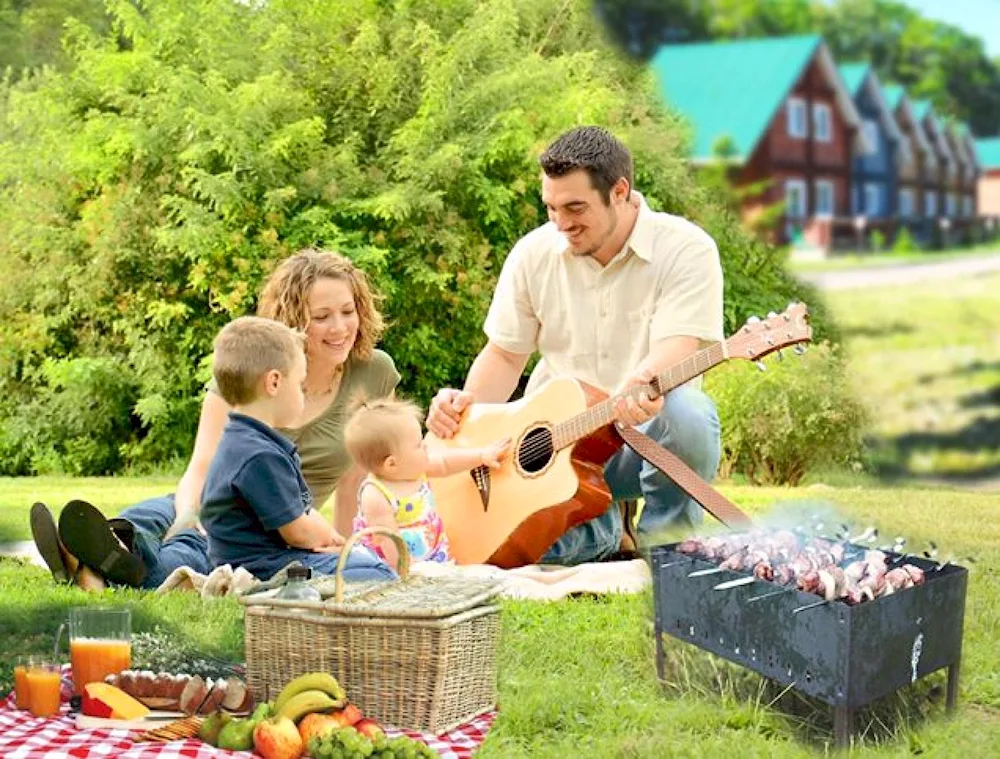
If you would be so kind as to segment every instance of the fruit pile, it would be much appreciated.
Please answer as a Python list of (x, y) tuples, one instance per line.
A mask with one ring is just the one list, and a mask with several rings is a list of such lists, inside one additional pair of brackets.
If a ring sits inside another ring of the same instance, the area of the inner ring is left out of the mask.
[(202, 723), (199, 736), (206, 743), (229, 750), (252, 750), (265, 759), (298, 759), (305, 751), (316, 757), (437, 757), (436, 753), (424, 744), (405, 737), (388, 739), (375, 721), (365, 717), (357, 706), (349, 702), (345, 690), (334, 677), (326, 673), (315, 672), (302, 675), (287, 683), (273, 702), (259, 704), (253, 714), (245, 718), (237, 718), (224, 711), (212, 712)]
[(313, 759), (352, 759), (358, 757), (377, 759), (434, 759), (440, 756), (424, 743), (405, 736), (388, 738), (382, 733), (371, 739), (350, 728), (339, 728), (311, 739), (306, 747)]

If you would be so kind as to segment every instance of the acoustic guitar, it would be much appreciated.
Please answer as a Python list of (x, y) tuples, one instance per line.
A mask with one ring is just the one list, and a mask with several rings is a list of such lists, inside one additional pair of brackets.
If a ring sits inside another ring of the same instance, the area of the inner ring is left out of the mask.
[(457, 434), (448, 440), (427, 434), (428, 449), (483, 446), (508, 436), (512, 441), (511, 453), (499, 469), (480, 467), (431, 482), (453, 555), (459, 564), (487, 563), (506, 568), (536, 563), (561, 536), (573, 527), (604, 513), (612, 502), (603, 474), (604, 465), (624, 444), (613, 424), (615, 402), (627, 393), (635, 397), (644, 390), (653, 399), (729, 359), (757, 360), (773, 352), (811, 340), (812, 333), (805, 304), (792, 304), (781, 314), (770, 314), (766, 320), (752, 318), (730, 338), (698, 351), (656, 377), (649, 385), (635, 387), (613, 397), (581, 381), (566, 377), (554, 378), (518, 401), (502, 404), (473, 404), (467, 409)]

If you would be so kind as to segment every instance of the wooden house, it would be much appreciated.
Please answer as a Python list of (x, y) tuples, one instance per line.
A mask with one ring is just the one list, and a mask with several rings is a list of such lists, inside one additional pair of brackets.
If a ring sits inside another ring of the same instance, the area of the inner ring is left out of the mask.
[(923, 237), (926, 233), (923, 222), (925, 209), (923, 191), (925, 185), (937, 172), (936, 152), (929, 142), (914, 111), (912, 102), (900, 85), (886, 85), (883, 89), (885, 100), (893, 113), (901, 134), (905, 140), (907, 147), (906, 153), (901, 155), (897, 165), (897, 191), (896, 214), (898, 223), (904, 225), (917, 237)]
[(852, 156), (869, 149), (860, 130), (861, 118), (825, 43), (819, 35), (798, 36), (661, 46), (650, 63), (668, 108), (682, 116), (691, 127), (692, 159), (698, 165), (725, 159), (735, 185), (745, 187), (766, 184), (765, 190), (745, 201), (743, 212), (749, 221), (757, 217), (766, 209), (784, 203), (783, 217), (771, 234), (779, 242), (803, 243), (821, 248), (831, 247), (836, 219), (850, 226)]

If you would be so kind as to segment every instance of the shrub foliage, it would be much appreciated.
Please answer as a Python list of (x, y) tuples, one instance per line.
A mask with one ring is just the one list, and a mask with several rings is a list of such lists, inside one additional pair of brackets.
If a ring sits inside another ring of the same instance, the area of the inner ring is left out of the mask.
[[(516, 238), (542, 221), (536, 156), (562, 130), (583, 122), (607, 125), (628, 142), (637, 157), (637, 184), (653, 206), (691, 217), (713, 233), (725, 258), (727, 327), (734, 329), (748, 314), (778, 310), (795, 297), (808, 301), (823, 320), (814, 296), (785, 274), (780, 254), (752, 239), (712, 193), (700, 187), (684, 163), (684, 132), (663, 109), (648, 74), (607, 47), (586, 0), (275, 0), (263, 3), (107, 0), (113, 28), (105, 37), (83, 23), (67, 22), (64, 45), (72, 65), (66, 71), (44, 70), (0, 87), (0, 397), (0, 468), (8, 474), (62, 469), (94, 474), (186, 456), (193, 439), (212, 336), (229, 318), (254, 311), (259, 286), (278, 261), (305, 245), (344, 251), (368, 271), (385, 294), (390, 327), (384, 345), (402, 370), (403, 392), (425, 403), (438, 386), (459, 382), (482, 343), (481, 324), (500, 265)], [(52, 367), (79, 368), (91, 379), (55, 382)], [(28, 430), (33, 441), (53, 441), (50, 455), (21, 449)], [(71, 406), (77, 421), (65, 426), (61, 414)]]

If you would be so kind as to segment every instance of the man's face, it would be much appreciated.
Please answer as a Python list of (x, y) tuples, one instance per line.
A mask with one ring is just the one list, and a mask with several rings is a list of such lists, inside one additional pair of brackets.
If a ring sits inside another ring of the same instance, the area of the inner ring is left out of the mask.
[(623, 178), (612, 188), (610, 204), (606, 204), (599, 191), (592, 186), (587, 172), (581, 169), (559, 177), (550, 177), (542, 172), (542, 198), (548, 211), (548, 217), (566, 237), (573, 255), (587, 256), (596, 254), (614, 233), (617, 227), (620, 207), (625, 201), (628, 184)]

